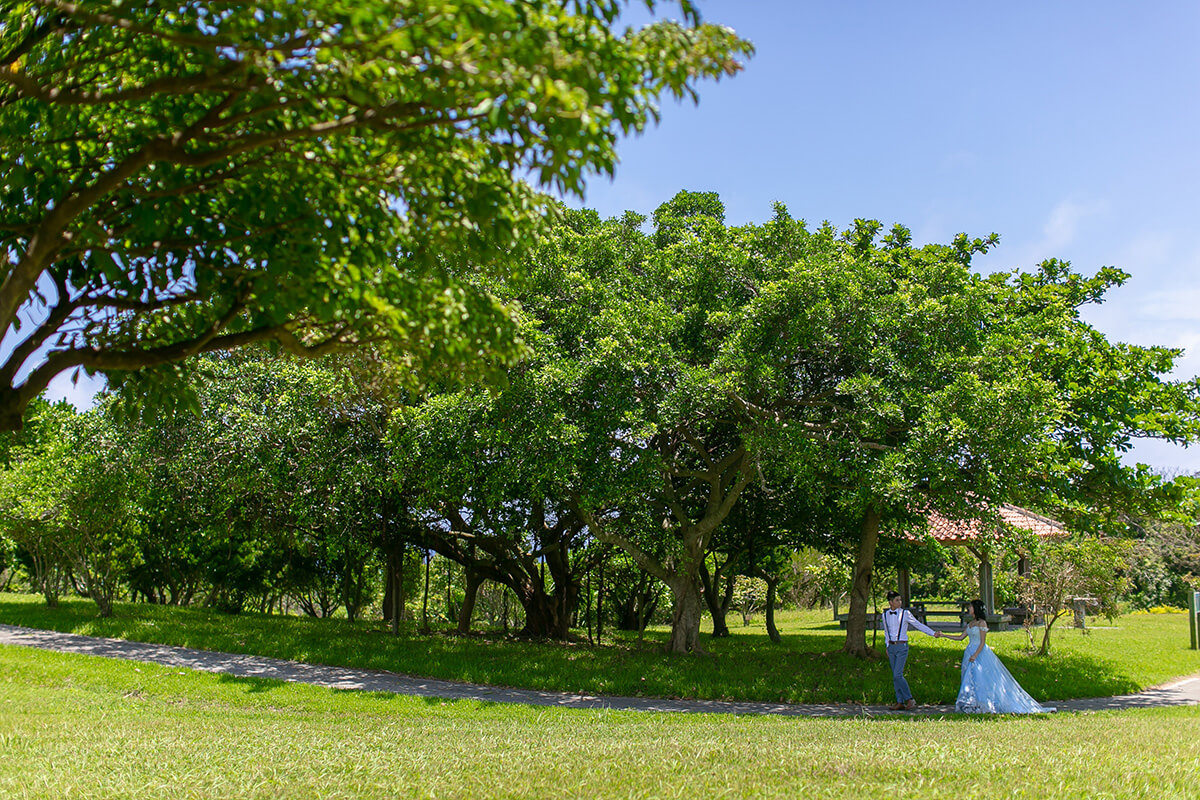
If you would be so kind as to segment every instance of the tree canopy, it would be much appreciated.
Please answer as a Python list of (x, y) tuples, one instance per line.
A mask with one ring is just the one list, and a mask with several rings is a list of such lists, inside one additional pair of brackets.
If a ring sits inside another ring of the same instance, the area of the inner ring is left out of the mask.
[[(923, 508), (963, 517), (979, 515), (998, 502), (1033, 498), (1043, 507), (1088, 506), (1114, 490), (1143, 493), (1154, 486), (1120, 465), (1116, 455), (1133, 437), (1161, 436), (1184, 442), (1196, 436), (1196, 382), (1165, 380), (1175, 352), (1113, 344), (1079, 319), (1079, 306), (1098, 301), (1124, 274), (1108, 269), (1089, 279), (1051, 261), (1030, 273), (979, 275), (971, 269), (972, 257), (994, 245), (996, 236), (915, 247), (903, 226), (882, 235), (880, 224), (862, 219), (843, 232), (827, 224), (811, 230), (780, 207), (767, 223), (728, 227), (720, 200), (713, 194), (682, 192), (655, 212), (650, 232), (636, 215), (604, 221), (587, 212), (572, 213), (535, 257), (521, 303), (578, 376), (571, 415), (608, 430), (610, 458), (627, 478), (606, 501), (579, 505), (596, 537), (621, 547), (673, 590), (676, 604), (673, 650), (697, 648), (703, 560), (747, 488), (771, 474), (779, 498), (804, 494), (815, 518), (858, 553), (847, 650), (865, 654), (866, 605), (881, 525), (919, 527)], [(1103, 363), (1116, 384), (1077, 365)], [(659, 555), (643, 544), (647, 540), (670, 545)]]
[(727, 29), (702, 22), (690, 3), (682, 3), (683, 22), (659, 21), (638, 30), (617, 31), (618, 0), (484, 0), (468, 3), (433, 0), (211, 2), (3, 0), (0, 10), (0, 324), (12, 346), (0, 366), (0, 428), (18, 427), (23, 410), (54, 376), (71, 369), (100, 371), (129, 396), (195, 404), (186, 391), (188, 356), (265, 340), (304, 356), (371, 341), (417, 367), (510, 360), (522, 351), (504, 307), (469, 279), (526, 246), (547, 215), (539, 187), (579, 193), (589, 173), (612, 173), (617, 138), (656, 120), (659, 96), (694, 97), (698, 80), (736, 73), (751, 47)]
[[(267, 608), (284, 596), (317, 614), (343, 606), (351, 618), (369, 604), (386, 570), (384, 609), (401, 610), (406, 548), (432, 549), (461, 566), (466, 588), (461, 605), (451, 600), (446, 566), (447, 610), (468, 630), (475, 593), (488, 581), (507, 587), (523, 609), (526, 634), (566, 638), (593, 597), (587, 579), (615, 548), (653, 581), (621, 577), (625, 622), (640, 626), (663, 585), (673, 598), (670, 650), (696, 653), (705, 601), (719, 627), (740, 574), (763, 579), (759, 594), (774, 593), (796, 547), (815, 547), (854, 567), (846, 650), (866, 654), (867, 607), (881, 587), (875, 572), (903, 563), (931, 508), (955, 519), (986, 517), (1001, 502), (1014, 502), (1071, 520), (1084, 533), (1176, 504), (1188, 481), (1163, 482), (1118, 457), (1135, 437), (1194, 441), (1199, 418), (1196, 381), (1167, 379), (1177, 351), (1111, 342), (1081, 319), (1080, 307), (1101, 300), (1125, 275), (1107, 268), (1088, 278), (1053, 260), (1027, 272), (980, 275), (970, 261), (995, 241), (961, 236), (947, 244), (912, 245), (908, 231), (859, 220), (843, 232), (828, 224), (811, 228), (779, 206), (767, 222), (729, 226), (717, 195), (683, 191), (646, 218), (633, 213), (607, 220), (588, 210), (557, 209), (556, 220), (527, 252), (520, 277), (484, 276), (477, 285), (512, 310), (527, 354), (494, 386), (432, 380), (420, 393), (395, 393), (368, 349), (314, 363), (254, 348), (202, 356), (202, 416), (101, 425), (82, 439), (53, 435), (63, 410), (40, 402), (27, 431), (9, 434), (0, 512), (26, 554), (63, 552), (51, 539), (70, 529), (84, 553), (107, 546), (88, 519), (57, 519), (64, 486), (78, 499), (116, 497), (130, 487), (105, 483), (94, 459), (79, 459), (78, 480), (54, 477), (47, 492), (29, 487), (59, 469), (76, 441), (126, 459), (144, 487), (124, 502), (137, 555), (99, 571), (94, 593), (107, 592), (117, 572), (145, 596), (184, 603), (203, 582), (206, 601), (234, 610), (254, 601)], [(92, 567), (58, 560), (74, 576)]]

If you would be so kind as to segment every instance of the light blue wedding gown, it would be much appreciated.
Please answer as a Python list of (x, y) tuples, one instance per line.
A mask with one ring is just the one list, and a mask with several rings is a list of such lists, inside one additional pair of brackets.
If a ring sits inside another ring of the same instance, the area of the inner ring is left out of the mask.
[(980, 628), (971, 625), (967, 630), (967, 646), (962, 658), (960, 689), (955, 707), (959, 713), (1042, 713), (1053, 712), (1055, 708), (1041, 706), (1022, 688), (991, 649), (985, 643), (974, 663), (968, 659), (980, 644)]

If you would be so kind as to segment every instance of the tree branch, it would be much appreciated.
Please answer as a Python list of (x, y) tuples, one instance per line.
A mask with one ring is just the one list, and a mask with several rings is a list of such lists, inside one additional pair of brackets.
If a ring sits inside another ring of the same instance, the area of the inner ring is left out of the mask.
[(572, 502), (579, 516), (591, 531), (599, 542), (616, 545), (626, 552), (643, 570), (669, 584), (673, 577), (672, 573), (657, 559), (647, 553), (637, 545), (625, 537), (608, 531), (604, 528), (590, 511), (584, 509), (577, 503), (577, 498), (573, 498)]
[(103, 13), (92, 13), (84, 10), (80, 4), (70, 3), (59, 0), (32, 0), (40, 6), (61, 12), (73, 19), (99, 27), (113, 28), (162, 40), (173, 42), (195, 48), (209, 50), (245, 45), (241, 42), (223, 38), (215, 35), (191, 36), (164, 33), (138, 24), (132, 20)]
[(0, 371), (0, 381), (6, 386), (11, 386), (15, 376), (27, 358), (33, 354), (38, 348), (58, 330), (62, 324), (79, 306), (70, 300), (65, 278), (61, 276), (54, 276), (55, 287), (58, 297), (56, 304), (52, 307), (48, 316), (32, 334), (15, 347), (9, 355)]
[(167, 77), (138, 86), (118, 89), (108, 92), (78, 91), (66, 88), (50, 88), (32, 78), (24, 71), (0, 70), (0, 81), (13, 87), (21, 96), (51, 105), (76, 106), (105, 105), (143, 100), (162, 95), (189, 95), (218, 88), (235, 88), (227, 85), (227, 79), (240, 69), (240, 65), (232, 64), (220, 72), (212, 74), (199, 73), (195, 75)]

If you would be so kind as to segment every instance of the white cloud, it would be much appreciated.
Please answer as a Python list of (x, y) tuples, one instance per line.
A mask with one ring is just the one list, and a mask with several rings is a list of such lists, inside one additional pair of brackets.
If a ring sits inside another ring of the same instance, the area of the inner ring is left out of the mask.
[[(1200, 323), (1200, 287), (1182, 287), (1177, 289), (1162, 289), (1146, 293), (1137, 308), (1137, 316), (1149, 323), (1179, 322)], [(1197, 335), (1189, 331), (1192, 339)]]
[(1088, 218), (1097, 215), (1101, 209), (1098, 203), (1087, 204), (1068, 199), (1059, 202), (1051, 210), (1042, 230), (1042, 239), (1028, 246), (1033, 254), (1033, 261), (1039, 262), (1048, 258), (1059, 257), (1076, 242), (1082, 225)]
[(1136, 282), (1140, 276), (1151, 274), (1170, 267), (1175, 247), (1175, 237), (1166, 233), (1154, 231), (1144, 231), (1135, 235), (1125, 246), (1120, 249), (1111, 264), (1130, 273)]

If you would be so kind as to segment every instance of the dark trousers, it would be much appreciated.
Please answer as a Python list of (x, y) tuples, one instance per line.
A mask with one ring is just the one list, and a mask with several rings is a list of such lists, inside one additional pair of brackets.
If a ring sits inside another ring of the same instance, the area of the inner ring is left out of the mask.
[(908, 646), (906, 642), (887, 645), (886, 651), (891, 668), (896, 698), (897, 703), (904, 703), (913, 697), (903, 673), (908, 654)]

